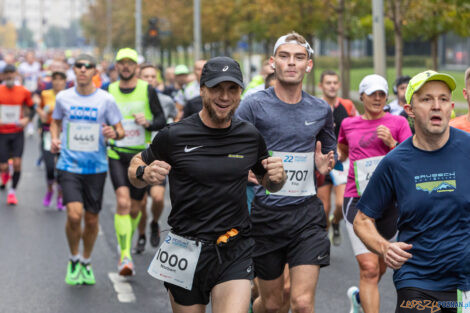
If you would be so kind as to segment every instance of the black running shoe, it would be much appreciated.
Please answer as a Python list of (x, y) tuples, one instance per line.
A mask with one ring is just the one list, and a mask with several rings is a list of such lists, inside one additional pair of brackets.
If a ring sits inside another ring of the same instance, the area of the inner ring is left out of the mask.
[(146, 236), (144, 235), (140, 235), (137, 242), (137, 246), (136, 246), (134, 251), (136, 254), (140, 254), (144, 252), (145, 250), (146, 240)]
[(341, 241), (341, 236), (340, 232), (339, 223), (338, 224), (334, 223), (331, 223), (331, 224), (333, 231), (333, 245), (336, 246), (340, 246), (342, 239)]
[(153, 248), (154, 247), (158, 247), (160, 242), (160, 232), (158, 222), (153, 222), (152, 220), (150, 227), (151, 225), (151, 233), (150, 242)]

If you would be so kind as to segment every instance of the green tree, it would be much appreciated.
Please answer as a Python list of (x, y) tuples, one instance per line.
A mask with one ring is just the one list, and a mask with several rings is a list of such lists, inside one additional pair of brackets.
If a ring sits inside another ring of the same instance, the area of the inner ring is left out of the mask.
[(61, 27), (55, 26), (50, 26), (44, 36), (44, 41), (47, 47), (56, 48), (63, 47), (65, 46), (66, 36), (66, 29)]
[(405, 34), (409, 37), (420, 38), (431, 41), (431, 50), (432, 66), (434, 70), (438, 70), (438, 40), (441, 35), (456, 29), (456, 25), (460, 22), (454, 20), (458, 13), (460, 1), (454, 0), (423, 0), (419, 1), (412, 1), (410, 4), (409, 16)]
[(325, 4), (325, 9), (323, 13), (327, 18), (320, 31), (321, 38), (331, 38), (335, 35), (338, 41), (339, 53), (339, 68), (342, 84), (342, 96), (349, 99), (350, 83), (350, 44), (354, 39), (364, 38), (367, 34), (371, 33), (371, 4), (370, 0), (323, 0)]
[(397, 77), (402, 76), (403, 58), (403, 29), (405, 25), (407, 16), (407, 12), (409, 12), (411, 0), (389, 0), (386, 2), (387, 6), (387, 17), (392, 21), (394, 30), (394, 37), (395, 59), (395, 72)]
[(12, 49), (16, 47), (17, 37), (17, 32), (13, 23), (9, 22), (3, 25), (0, 25), (0, 46), (7, 49)]
[(18, 35), (18, 45), (23, 48), (34, 48), (35, 44), (33, 36), (33, 32), (28, 28), (26, 21), (25, 20), (22, 24), (21, 28), (17, 31)]
[[(134, 11), (135, 13), (134, 1), (120, 0), (112, 0), (112, 41), (113, 47), (119, 48), (128, 46), (133, 47), (135, 42), (135, 22)], [(89, 14), (83, 16), (81, 22), (85, 38), (91, 43), (94, 43), (98, 48), (101, 54), (104, 50), (107, 43), (107, 25), (106, 12), (107, 8), (106, 4), (106, 0), (95, 0), (89, 7)]]

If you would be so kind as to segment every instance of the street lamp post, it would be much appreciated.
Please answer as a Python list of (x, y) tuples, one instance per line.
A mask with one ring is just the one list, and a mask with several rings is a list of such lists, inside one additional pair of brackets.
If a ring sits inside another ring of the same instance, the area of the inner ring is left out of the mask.
[(196, 61), (200, 59), (201, 43), (201, 33), (200, 12), (200, 0), (194, 0), (194, 25), (193, 29), (194, 35), (194, 61)]
[(136, 21), (135, 34), (135, 47), (136, 51), (140, 54), (142, 54), (142, 0), (135, 0), (135, 17)]
[(374, 72), (386, 78), (386, 62), (385, 39), (384, 12), (383, 0), (372, 0), (373, 31), (373, 52), (374, 68)]

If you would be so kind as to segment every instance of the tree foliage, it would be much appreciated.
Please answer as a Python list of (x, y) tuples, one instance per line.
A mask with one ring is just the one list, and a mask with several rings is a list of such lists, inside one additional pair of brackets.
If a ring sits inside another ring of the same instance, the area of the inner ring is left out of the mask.
[(16, 47), (17, 36), (17, 32), (13, 23), (9, 22), (3, 25), (0, 25), (0, 46), (7, 49), (11, 49)]
[[(240, 40), (248, 41), (250, 47), (253, 42), (262, 43), (268, 56), (276, 38), (293, 30), (303, 35), (310, 41), (315, 37), (335, 40), (340, 36), (345, 40), (346, 44), (352, 40), (364, 38), (372, 32), (371, 0), (201, 0), (201, 25), (203, 46), (214, 48), (216, 53), (231, 53)], [(387, 43), (396, 45), (398, 41), (413, 38), (434, 41), (442, 34), (451, 31), (463, 36), (470, 36), (470, 4), (468, 0), (384, 0), (386, 13)], [(178, 47), (191, 47), (193, 42), (193, 0), (143, 0), (142, 10), (143, 16), (142, 25), (144, 33), (148, 26), (147, 22), (149, 18), (158, 17), (160, 30), (159, 42), (162, 48), (172, 50)], [(123, 0), (112, 0), (112, 43), (115, 48), (135, 45), (135, 1)], [(107, 0), (93, 0), (90, 5), (89, 14), (81, 18), (85, 37), (102, 50), (107, 44)], [(344, 9), (339, 7), (339, 3), (344, 3)], [(342, 22), (342, 31), (337, 27)], [(398, 31), (400, 36), (393, 38)]]

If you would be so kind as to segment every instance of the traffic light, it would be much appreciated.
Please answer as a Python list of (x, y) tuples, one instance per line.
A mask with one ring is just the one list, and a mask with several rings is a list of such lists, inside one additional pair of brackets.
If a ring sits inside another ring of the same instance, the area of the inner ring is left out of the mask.
[(146, 33), (146, 37), (145, 40), (146, 46), (151, 46), (155, 47), (158, 46), (159, 42), (159, 35), (158, 22), (158, 18), (154, 17), (155, 18), (150, 18), (148, 21), (148, 29)]

